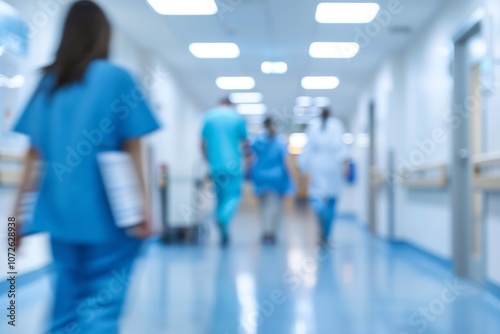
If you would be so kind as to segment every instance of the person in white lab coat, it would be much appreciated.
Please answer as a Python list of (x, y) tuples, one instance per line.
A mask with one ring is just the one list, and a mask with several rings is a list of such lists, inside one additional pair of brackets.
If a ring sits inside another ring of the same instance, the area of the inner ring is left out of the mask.
[(348, 172), (347, 148), (343, 142), (343, 136), (345, 132), (343, 123), (335, 117), (331, 117), (331, 113), (329, 108), (324, 108), (320, 117), (312, 120), (308, 125), (307, 134), (308, 141), (299, 160), (299, 167), (304, 174), (308, 174), (310, 178), (309, 183), (308, 194), (314, 211), (320, 225), (320, 242), (327, 243), (335, 217), (336, 205), (340, 198), (345, 177)]

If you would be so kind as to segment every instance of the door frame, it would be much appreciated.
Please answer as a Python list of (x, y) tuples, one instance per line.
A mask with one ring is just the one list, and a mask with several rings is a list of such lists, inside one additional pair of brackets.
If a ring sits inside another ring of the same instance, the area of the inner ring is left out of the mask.
[(376, 105), (375, 100), (371, 100), (368, 107), (368, 123), (369, 144), (368, 167), (369, 178), (368, 176), (369, 184), (368, 215), (369, 225), (369, 229), (372, 236), (377, 236), (377, 200), (376, 202), (377, 194), (377, 188), (374, 181), (376, 176), (374, 173), (377, 163), (376, 159), (377, 157), (377, 138), (376, 133), (377, 129), (376, 124)]
[[(388, 213), (387, 217), (388, 221), (388, 236), (389, 240), (394, 240), (396, 239), (395, 204), (395, 180), (392, 178), (388, 178), (386, 187), (387, 195), (387, 207)], [(388, 171), (388, 175), (396, 175), (395, 160), (395, 152), (393, 148), (390, 148), (387, 154)]]
[(461, 27), (454, 37), (453, 80), (454, 84), (452, 117), (458, 124), (452, 129), (451, 176), (452, 202), (452, 241), (454, 270), (456, 275), (473, 279), (480, 285), (484, 284), (486, 256), (484, 221), (482, 223), (482, 251), (480, 263), (480, 273), (473, 264), (472, 255), (472, 196), (473, 192), (472, 177), (470, 128), (471, 124), (469, 109), (464, 115), (463, 110), (470, 93), (470, 83), (468, 79), (470, 75), (470, 71), (467, 54), (468, 41), (477, 36), (482, 36), (489, 46), (490, 40), (488, 34), (488, 18), (485, 10), (481, 8), (475, 12), (471, 18)]

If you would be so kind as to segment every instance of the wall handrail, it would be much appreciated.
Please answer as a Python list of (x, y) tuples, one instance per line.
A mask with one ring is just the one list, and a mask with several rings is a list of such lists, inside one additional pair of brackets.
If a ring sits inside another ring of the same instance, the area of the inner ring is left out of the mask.
[(386, 180), (382, 171), (376, 166), (372, 166), (371, 169), (371, 184), (373, 188), (379, 188), (386, 184)]
[(480, 190), (500, 190), (500, 173), (491, 174), (487, 175), (484, 174), (483, 168), (488, 167), (498, 167), (500, 170), (500, 151), (495, 152), (482, 153), (472, 156), (471, 160), (472, 164), (473, 174), (473, 188)]
[[(411, 171), (405, 171), (402, 176), (403, 176), (402, 185), (408, 188), (443, 188), (447, 186), (449, 181), (448, 170), (448, 164), (445, 162), (436, 162), (414, 167)], [(437, 175), (427, 176), (431, 172), (438, 172)]]
[(500, 165), (500, 152), (492, 152), (488, 153), (484, 153), (475, 155), (472, 158), (472, 162), (474, 166), (479, 166), (496, 165)]
[(23, 161), (25, 157), (25, 155), (23, 152), (3, 151), (0, 150), (0, 161)]
[(413, 167), (410, 173), (415, 173), (424, 172), (437, 169), (443, 169), (447, 170), (448, 166), (449, 165), (445, 162), (433, 162), (435, 163), (430, 163), (417, 166)]
[[(25, 152), (0, 150), (0, 185), (16, 185), (20, 183), (22, 178), (22, 171), (25, 154)], [(14, 164), (18, 165), (17, 168), (6, 168), (1, 164), (5, 162), (9, 164)]]

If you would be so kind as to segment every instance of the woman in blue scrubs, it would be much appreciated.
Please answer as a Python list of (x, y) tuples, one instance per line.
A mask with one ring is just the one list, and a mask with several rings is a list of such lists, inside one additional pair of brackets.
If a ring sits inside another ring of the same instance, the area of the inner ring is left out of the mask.
[(272, 117), (267, 117), (264, 122), (265, 132), (255, 140), (252, 145), (252, 149), (254, 160), (250, 172), (250, 176), (254, 186), (254, 191), (260, 202), (261, 220), (263, 233), (261, 241), (265, 244), (274, 244), (276, 240), (277, 229), (282, 219), (283, 205), (283, 197), (291, 193), (293, 188), (287, 161), (288, 157), (287, 145), (283, 139), (276, 133), (273, 122)]
[(133, 229), (123, 230), (115, 226), (97, 161), (99, 152), (123, 150), (131, 155), (142, 185), (145, 207), (149, 207), (141, 167), (140, 137), (157, 129), (158, 125), (140, 90), (126, 71), (107, 61), (111, 34), (110, 25), (102, 10), (91, 1), (77, 1), (71, 8), (66, 19), (61, 40), (54, 62), (45, 68), (43, 77), (14, 130), (30, 136), (31, 146), (26, 160), (25, 177), (17, 200), (16, 213), (20, 212), (22, 194), (33, 186), (27, 176), (33, 174), (36, 160), (42, 161), (43, 168), (37, 182), (38, 194), (31, 231), (44, 231), (50, 233), (53, 258), (57, 276), (50, 333), (118, 333), (118, 323), (128, 285), (133, 263), (143, 239), (151, 234), (150, 214), (145, 213), (143, 222)]

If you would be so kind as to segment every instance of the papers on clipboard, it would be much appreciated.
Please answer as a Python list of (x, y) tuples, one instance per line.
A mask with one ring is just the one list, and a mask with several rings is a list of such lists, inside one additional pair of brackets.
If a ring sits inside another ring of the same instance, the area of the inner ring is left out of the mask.
[(120, 228), (130, 228), (142, 222), (144, 217), (144, 204), (142, 199), (140, 183), (130, 155), (124, 152), (118, 151), (100, 152), (97, 157), (101, 172), (102, 177), (116, 225)]
[(31, 192), (26, 192), (22, 195), (21, 199), (20, 208), (20, 213), (21, 217), (19, 217), (22, 223), (27, 224), (31, 224), (33, 220), (33, 218), (34, 212), (38, 197), (38, 192), (36, 191), (29, 191)]

